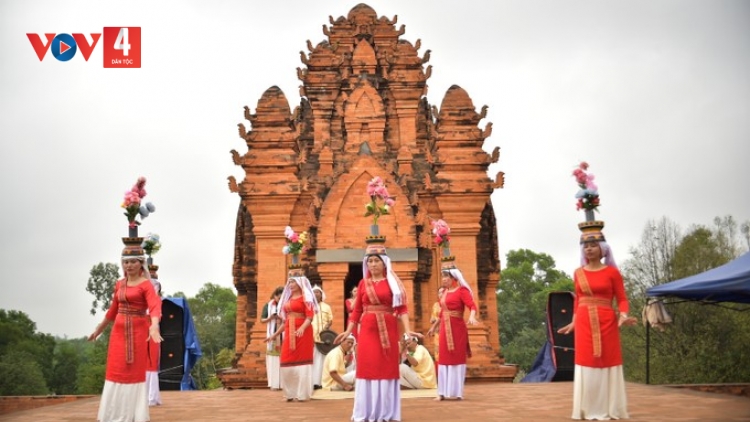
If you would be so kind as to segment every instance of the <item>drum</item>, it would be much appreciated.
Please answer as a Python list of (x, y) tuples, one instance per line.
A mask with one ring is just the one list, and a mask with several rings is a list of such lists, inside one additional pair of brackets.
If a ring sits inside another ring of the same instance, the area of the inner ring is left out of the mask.
[(324, 330), (320, 332), (321, 343), (314, 343), (320, 353), (327, 355), (332, 349), (336, 347), (334, 341), (338, 334), (331, 330)]

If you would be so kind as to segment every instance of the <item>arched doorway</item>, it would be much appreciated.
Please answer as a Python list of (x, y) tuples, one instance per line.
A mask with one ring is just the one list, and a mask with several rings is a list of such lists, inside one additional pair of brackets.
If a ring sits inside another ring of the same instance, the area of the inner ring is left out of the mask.
[[(354, 262), (350, 262), (348, 265), (349, 270), (344, 280), (344, 284), (343, 288), (345, 293), (344, 304), (343, 308), (345, 317), (344, 321), (348, 321), (349, 315), (347, 308), (345, 304), (346, 299), (350, 297), (352, 289), (356, 287), (363, 277), (363, 268), (361, 263)], [(346, 327), (346, 323), (344, 326)]]

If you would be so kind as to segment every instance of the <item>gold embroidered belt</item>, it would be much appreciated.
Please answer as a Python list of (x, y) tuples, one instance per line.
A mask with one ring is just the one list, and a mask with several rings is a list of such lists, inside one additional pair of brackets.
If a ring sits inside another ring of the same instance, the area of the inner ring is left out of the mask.
[(378, 330), (380, 341), (383, 349), (388, 349), (390, 346), (387, 329), (385, 321), (385, 314), (394, 314), (394, 310), (392, 307), (385, 305), (365, 305), (364, 308), (364, 313), (370, 313), (375, 314)]
[(146, 317), (146, 311), (144, 310), (128, 308), (127, 303), (123, 303), (118, 309), (118, 314), (121, 314), (125, 316), (125, 328), (124, 332), (125, 336), (125, 346), (126, 364), (130, 364), (134, 362), (134, 346), (133, 341), (134, 337), (132, 317)]
[(296, 350), (296, 318), (306, 318), (306, 315), (304, 313), (294, 312), (288, 312), (287, 315), (287, 321), (289, 325), (290, 329), (289, 337), (290, 343), (290, 350)]
[(593, 357), (601, 357), (602, 350), (601, 349), (601, 329), (597, 307), (604, 307), (612, 309), (612, 301), (607, 299), (585, 296), (578, 299), (579, 306), (587, 306), (590, 323), (593, 343)]
[(119, 308), (118, 310), (118, 314), (121, 314), (131, 316), (145, 316), (147, 315), (145, 310), (132, 309), (124, 308)]
[(449, 311), (445, 310), (442, 315), (443, 321), (442, 321), (445, 328), (445, 335), (447, 346), (449, 351), (453, 351), (455, 347), (454, 342), (452, 331), (452, 327), (450, 322), (450, 318), (459, 318), (463, 320), (463, 313), (456, 311)]

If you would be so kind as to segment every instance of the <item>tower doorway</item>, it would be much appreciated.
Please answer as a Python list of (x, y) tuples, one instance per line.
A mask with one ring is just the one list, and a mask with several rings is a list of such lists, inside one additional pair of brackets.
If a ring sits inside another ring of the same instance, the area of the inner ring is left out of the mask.
[(361, 263), (353, 262), (355, 263), (350, 262), (348, 265), (349, 269), (347, 274), (344, 280), (344, 302), (343, 306), (345, 317), (345, 322), (344, 327), (348, 326), (349, 313), (346, 304), (346, 300), (351, 296), (351, 292), (353, 288), (357, 287), (359, 283), (363, 277), (363, 268)]

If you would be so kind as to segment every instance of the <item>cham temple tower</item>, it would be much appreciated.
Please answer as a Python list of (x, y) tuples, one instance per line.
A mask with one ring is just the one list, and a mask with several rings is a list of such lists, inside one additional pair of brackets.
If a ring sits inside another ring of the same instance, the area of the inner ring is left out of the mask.
[[(495, 213), (489, 197), (503, 183), (502, 171), (490, 180), (487, 168), (498, 160), (498, 147), (490, 155), (481, 148), (491, 132), (491, 122), (479, 127), (487, 108), (477, 112), (469, 95), (456, 84), (446, 91), (439, 108), (426, 101), (427, 83), (431, 73), (428, 50), (420, 54), (420, 39), (413, 43), (401, 38), (406, 27), (396, 27), (397, 18), (378, 17), (372, 8), (362, 3), (323, 27), (324, 40), (315, 45), (307, 43), (308, 52), (301, 52), (299, 105), (292, 109), (286, 95), (276, 85), (265, 90), (254, 112), (245, 106), (245, 116), (252, 128), (239, 124), (239, 135), (246, 143), (247, 153), (231, 151), (235, 165), (242, 166), (245, 176), (241, 183), (229, 176), (229, 189), (240, 196), (236, 228), (233, 278), (237, 293), (236, 356), (232, 366), (218, 374), (225, 388), (266, 387), (265, 352), (266, 325), (260, 322), (261, 311), (276, 287), (285, 285), (289, 256), (283, 255), (285, 226), (310, 233), (309, 248), (299, 256), (311, 283), (322, 285), (335, 317), (331, 329), (341, 333), (345, 327), (345, 298), (362, 277), (362, 264), (371, 218), (364, 218), (368, 181), (381, 176), (396, 205), (378, 220), (380, 235), (385, 235), (389, 258), (406, 289), (412, 329), (426, 333), (441, 280), (440, 265), (441, 252), (432, 241), (431, 219), (443, 219), (451, 226), (451, 249), (457, 264), (474, 291), (480, 325), (468, 327), (473, 356), (467, 362), (467, 381), (512, 381), (517, 371), (515, 365), (505, 365), (499, 341), (496, 293), (500, 272)], [(425, 337), (425, 345), (433, 351), (432, 338)]]

